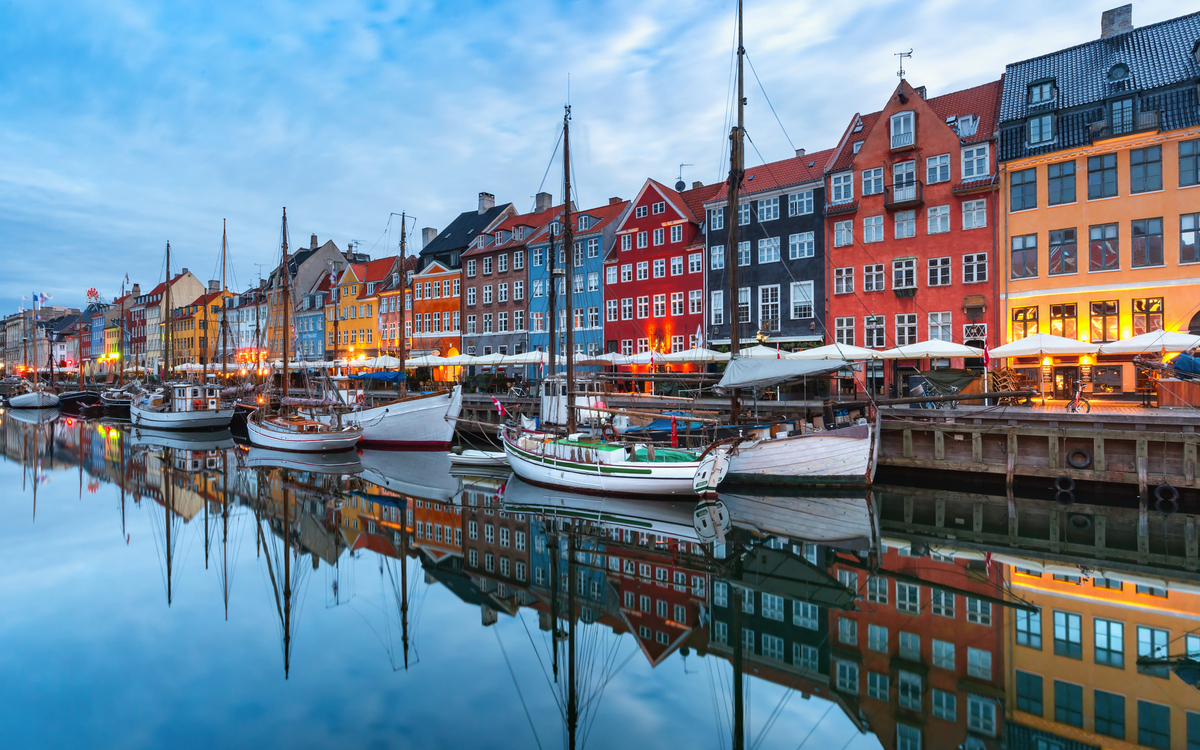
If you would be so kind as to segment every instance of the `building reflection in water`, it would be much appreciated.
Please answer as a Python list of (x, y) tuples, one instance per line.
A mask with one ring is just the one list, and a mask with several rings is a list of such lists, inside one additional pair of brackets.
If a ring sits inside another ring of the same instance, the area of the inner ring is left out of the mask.
[[(713, 692), (713, 714), (723, 746), (748, 747), (771, 731), (787, 699), (817, 697), (843, 716), (886, 748), (1200, 748), (1200, 695), (1189, 681), (1200, 645), (1200, 579), (1194, 517), (1081, 501), (1067, 508), (1046, 501), (880, 486), (869, 496), (723, 496), (733, 524), (723, 545), (702, 542), (693, 526), (693, 504), (597, 498), (534, 488), (509, 476), (456, 475), (444, 454), (364, 451), (359, 458), (298, 458), (236, 447), (226, 434), (192, 440), (73, 419), (16, 419), (3, 414), (5, 457), (22, 466), (27, 496), (36, 509), (36, 488), (57, 473), (77, 473), (80, 497), (110, 483), (120, 487), (122, 536), (126, 497), (137, 507), (148, 501), (169, 606), (174, 598), (179, 540), (198, 525), (227, 616), (242, 544), (252, 537), (279, 628), (285, 677), (293, 665), (292, 647), (308, 589), (319, 580), (325, 607), (338, 607), (362, 595), (347, 559), (377, 557), (383, 627), (376, 629), (394, 670), (420, 664), (416, 633), (421, 599), (430, 586), (441, 586), (475, 611), (485, 628), (509, 617), (537, 623), (526, 644), (501, 644), (513, 689), (524, 698), (540, 687), (518, 681), (513, 660), (539, 662), (561, 710), (565, 745), (583, 746), (610, 682), (633, 657), (657, 668), (673, 654), (700, 656)], [(748, 679), (787, 687), (779, 706), (756, 706), (757, 725), (745, 726)], [(740, 671), (743, 680), (730, 679), (714, 657)], [(411, 577), (406, 560), (418, 562), (424, 575)], [(815, 727), (790, 727), (798, 742)]]

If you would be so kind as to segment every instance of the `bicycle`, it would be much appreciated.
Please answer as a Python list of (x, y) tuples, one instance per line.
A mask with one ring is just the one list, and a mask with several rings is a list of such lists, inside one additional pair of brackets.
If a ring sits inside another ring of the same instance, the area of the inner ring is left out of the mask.
[(1081, 383), (1077, 385), (1074, 396), (1067, 404), (1067, 411), (1074, 413), (1090, 413), (1090, 403), (1083, 394)]

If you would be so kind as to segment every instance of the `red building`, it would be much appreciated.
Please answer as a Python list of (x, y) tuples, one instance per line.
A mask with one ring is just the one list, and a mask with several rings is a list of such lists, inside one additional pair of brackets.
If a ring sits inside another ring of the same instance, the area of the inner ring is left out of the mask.
[(604, 265), (605, 297), (604, 321), (605, 351), (631, 355), (653, 350), (662, 354), (703, 345), (705, 318), (705, 241), (701, 229), (704, 202), (715, 194), (721, 185), (702, 186), (696, 183), (692, 189), (680, 192), (649, 178), (616, 228), (616, 239), (606, 256)]
[[(853, 117), (826, 172), (827, 327), (836, 342), (881, 349), (933, 339), (983, 346), (988, 340), (988, 322), (997, 325), (995, 298), (996, 147), (993, 138), (1003, 80), (930, 99), (903, 79), (881, 112)], [(982, 367), (982, 360), (891, 360), (891, 365), (871, 364), (857, 388), (908, 395), (908, 377), (931, 367)]]

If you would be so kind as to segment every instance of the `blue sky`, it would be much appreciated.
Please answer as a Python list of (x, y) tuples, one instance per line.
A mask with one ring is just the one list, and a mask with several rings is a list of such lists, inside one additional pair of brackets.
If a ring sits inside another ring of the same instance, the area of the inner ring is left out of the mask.
[[(287, 205), (293, 245), (306, 244), (310, 232), (344, 246), (354, 239), (375, 257), (394, 252), (398, 234), (386, 232), (389, 212), (408, 211), (420, 226), (442, 227), (485, 190), (524, 209), (541, 186), (559, 130), (569, 73), (576, 194), (582, 205), (601, 205), (611, 196), (632, 197), (647, 176), (673, 183), (685, 162), (684, 180), (720, 180), (733, 29), (734, 1), (496, 2), (357, 1), (160, 3), (143, 0), (5, 1), (0, 5), (0, 240), (7, 271), (0, 280), (0, 310), (14, 311), (22, 294), (49, 292), (56, 303), (78, 305), (90, 285), (112, 297), (126, 272), (145, 287), (161, 277), (165, 241), (172, 241), (174, 267), (186, 266), (203, 279), (216, 277), (222, 218), (227, 218), (236, 279), (243, 287), (258, 275), (258, 265), (277, 263), (280, 208)], [(1063, 3), (848, 0), (748, 0), (746, 15), (746, 48), (792, 144), (813, 151), (833, 146), (853, 112), (876, 110), (896, 83), (894, 52), (914, 49), (907, 78), (936, 95), (999, 78), (1004, 64), (1096, 38), (1101, 11), (1117, 1)], [(788, 157), (793, 149), (748, 72), (749, 164)], [(1200, 9), (1196, 3), (1144, 0), (1134, 4), (1134, 23), (1139, 26)], [(557, 165), (544, 186), (562, 192)]]

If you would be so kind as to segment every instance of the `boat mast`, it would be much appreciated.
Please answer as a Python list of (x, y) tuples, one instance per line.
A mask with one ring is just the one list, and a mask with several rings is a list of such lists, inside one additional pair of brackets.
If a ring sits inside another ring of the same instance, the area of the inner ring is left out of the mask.
[(407, 552), (408, 530), (407, 520), (408, 508), (408, 498), (403, 498), (404, 506), (401, 510), (401, 548), (400, 552), (402, 593), (401, 606), (402, 642), (403, 646), (405, 669), (408, 670), (409, 638), (408, 634), (407, 567)]
[(556, 260), (557, 252), (552, 222), (549, 233), (548, 263), (549, 273), (547, 294), (549, 313), (548, 327), (549, 341), (547, 348), (548, 356), (548, 376), (552, 378), (556, 375), (557, 340), (557, 307), (558, 303), (557, 294), (557, 278), (560, 271), (557, 267)]
[(227, 306), (225, 302), (224, 294), (226, 290), (226, 258), (227, 252), (226, 229), (226, 222), (223, 218), (223, 233), (222, 242), (221, 265), (222, 316), (220, 333), (221, 345), (222, 372), (223, 380), (227, 375)]
[(166, 284), (164, 304), (167, 322), (166, 331), (166, 339), (164, 347), (166, 354), (165, 359), (166, 369), (164, 373), (164, 380), (170, 377), (173, 370), (173, 343), (171, 293), (170, 248), (168, 240), (166, 250)]
[[(742, 15), (743, 3), (739, 0), (738, 7), (737, 92), (737, 124), (731, 132), (730, 172), (727, 180), (728, 190), (727, 219), (728, 223), (727, 260), (726, 264), (730, 299), (730, 348), (731, 360), (737, 358), (740, 352), (740, 290), (738, 286), (738, 266), (739, 260), (738, 243), (739, 195), (744, 175), (744, 117), (743, 60), (744, 56)], [(734, 388), (730, 390), (731, 424), (739, 422), (740, 401), (740, 389)]]
[[(567, 318), (565, 328), (567, 407), (567, 435), (576, 433), (574, 362), (573, 351), (574, 342), (573, 297), (573, 286), (567, 276), (572, 275), (564, 272), (565, 301), (564, 306)], [(572, 269), (574, 264), (573, 255), (571, 207), (570, 157), (569, 148), (569, 126), (571, 110), (569, 103), (565, 106), (564, 121), (564, 198), (563, 218), (564, 226), (563, 243), (564, 257), (568, 258), (567, 268)]]
[[(398, 329), (400, 344), (398, 351), (400, 381), (399, 385), (400, 397), (407, 397), (406, 371), (405, 367), (406, 351), (405, 322), (407, 314), (404, 303), (407, 285), (406, 264), (406, 214), (402, 211), (402, 220), (400, 242), (400, 295), (401, 311)], [(407, 646), (406, 648), (406, 665), (407, 669)]]
[(284, 206), (282, 224), (282, 251), (281, 278), (283, 286), (283, 306), (282, 355), (283, 363), (281, 397), (286, 398), (288, 394), (288, 342), (290, 327), (289, 309), (290, 305), (289, 290), (288, 255), (286, 208)]
[(576, 672), (576, 634), (575, 595), (576, 587), (572, 568), (576, 555), (576, 536), (573, 522), (572, 527), (568, 533), (569, 555), (567, 563), (568, 571), (568, 698), (567, 710), (569, 749), (575, 750), (578, 719), (578, 704)]

